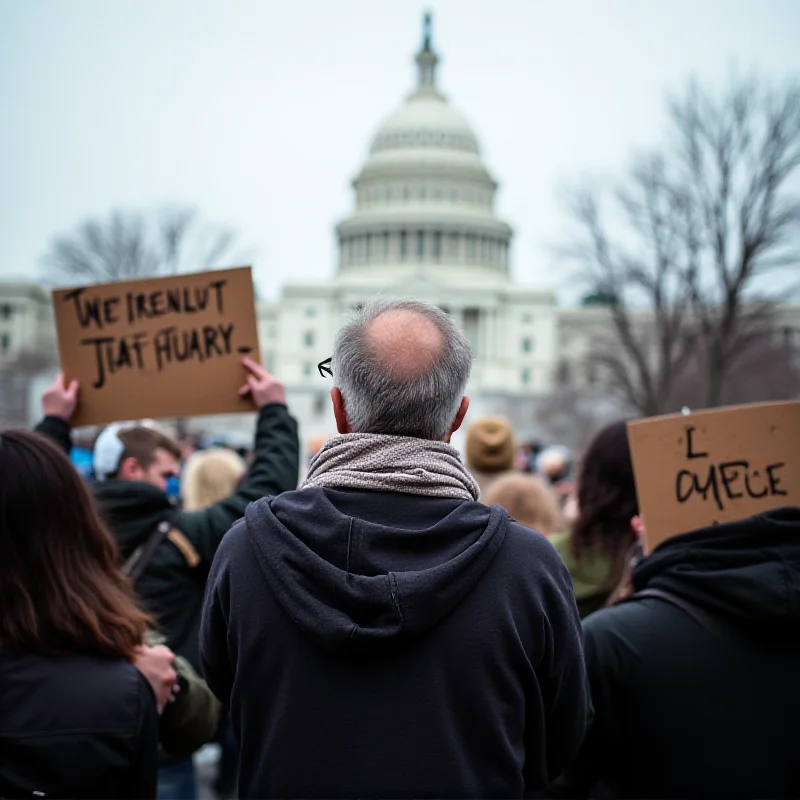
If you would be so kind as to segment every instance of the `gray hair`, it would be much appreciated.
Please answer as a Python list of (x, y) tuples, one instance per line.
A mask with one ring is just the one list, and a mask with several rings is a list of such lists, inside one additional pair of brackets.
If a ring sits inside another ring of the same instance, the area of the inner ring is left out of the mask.
[[(358, 309), (336, 334), (331, 366), (334, 379), (344, 398), (348, 421), (355, 432), (411, 436), (431, 440), (443, 440), (449, 432), (458, 410), (471, 371), (472, 353), (467, 339), (447, 314), (434, 306), (415, 301), (374, 301)], [(432, 322), (442, 336), (442, 347), (435, 360), (422, 374), (412, 376), (399, 374), (370, 345), (367, 334), (370, 323), (382, 314), (390, 311), (404, 311), (414, 313)]]

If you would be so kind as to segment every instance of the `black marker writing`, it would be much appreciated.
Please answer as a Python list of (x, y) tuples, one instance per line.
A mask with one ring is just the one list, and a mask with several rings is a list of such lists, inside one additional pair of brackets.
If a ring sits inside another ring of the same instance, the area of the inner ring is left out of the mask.
[(690, 424), (686, 429), (687, 455), (687, 459), (702, 458), (709, 456), (707, 452), (693, 452), (692, 441), (692, 435), (696, 428)]
[(137, 333), (126, 337), (98, 337), (81, 340), (81, 345), (91, 345), (95, 347), (96, 369), (96, 377), (92, 384), (93, 388), (100, 389), (106, 384), (107, 377), (122, 369), (129, 368), (144, 369), (143, 349), (146, 343), (146, 333)]
[(107, 324), (114, 324), (119, 321), (116, 312), (116, 308), (120, 301), (120, 297), (112, 297), (102, 300), (97, 297), (86, 300), (83, 295), (87, 289), (80, 288), (67, 293), (62, 299), (66, 302), (72, 301), (79, 325), (83, 328), (88, 328), (93, 322), (100, 330)]
[(179, 330), (175, 325), (159, 330), (154, 337), (153, 342), (157, 365), (159, 371), (169, 364), (194, 359), (202, 363), (206, 360), (215, 356), (229, 355), (232, 351), (231, 339), (234, 328), (234, 324), (220, 324), (185, 330)]
[(705, 501), (712, 497), (718, 508), (724, 510), (726, 502), (747, 496), (752, 499), (759, 499), (769, 495), (784, 496), (788, 493), (779, 487), (782, 476), (775, 474), (785, 466), (785, 462), (777, 462), (766, 466), (764, 470), (766, 477), (757, 469), (751, 469), (750, 463), (745, 460), (736, 460), (709, 466), (707, 474), (704, 480), (695, 472), (681, 468), (676, 477), (676, 498), (679, 503), (685, 503), (695, 494), (700, 496)]

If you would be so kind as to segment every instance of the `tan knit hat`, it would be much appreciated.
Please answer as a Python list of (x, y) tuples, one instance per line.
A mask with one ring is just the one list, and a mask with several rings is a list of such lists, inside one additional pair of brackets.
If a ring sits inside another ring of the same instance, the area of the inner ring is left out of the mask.
[(499, 472), (513, 469), (516, 447), (511, 426), (506, 418), (501, 416), (486, 416), (476, 419), (469, 427), (466, 438), (466, 455), (467, 465), (470, 469), (483, 472)]

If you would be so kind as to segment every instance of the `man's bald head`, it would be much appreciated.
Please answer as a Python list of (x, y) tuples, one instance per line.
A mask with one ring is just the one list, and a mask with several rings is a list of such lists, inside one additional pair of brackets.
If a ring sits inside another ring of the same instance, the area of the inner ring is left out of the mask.
[(359, 310), (337, 333), (332, 364), (334, 379), (341, 392), (350, 429), (354, 431), (409, 436), (436, 440), (447, 437), (459, 408), (470, 372), (472, 356), (468, 342), (449, 316), (436, 307), (413, 301), (398, 301), (372, 304)]
[(370, 321), (365, 329), (366, 343), (374, 360), (379, 361), (393, 376), (410, 378), (419, 376), (431, 369), (441, 354), (444, 343), (442, 333), (432, 320), (414, 310), (402, 309), (390, 309), (379, 314)]

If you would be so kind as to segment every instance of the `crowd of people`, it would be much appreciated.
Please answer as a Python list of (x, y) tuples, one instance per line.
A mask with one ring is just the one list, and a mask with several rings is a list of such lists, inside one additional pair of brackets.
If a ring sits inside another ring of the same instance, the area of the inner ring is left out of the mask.
[(337, 332), (330, 363), (332, 404), (337, 430), (301, 473), (297, 427), (280, 380), (247, 358), (242, 389), (259, 408), (253, 445), (244, 454), (217, 447), (189, 453), (149, 420), (108, 425), (92, 444), (90, 460), (75, 461), (70, 424), (81, 390), (59, 376), (42, 397), (43, 419), (34, 431), (0, 431), (0, 797), (197, 797), (193, 754), (209, 741), (221, 744), (223, 767), (216, 789), (225, 797), (800, 797), (797, 670), (800, 665), (800, 508), (787, 508), (669, 538), (646, 557), (625, 419), (601, 429), (577, 460), (564, 448), (517, 442), (507, 419), (482, 416), (467, 425), (465, 459), (449, 443), (469, 412), (470, 345), (448, 315), (421, 302), (395, 301), (362, 306)]

